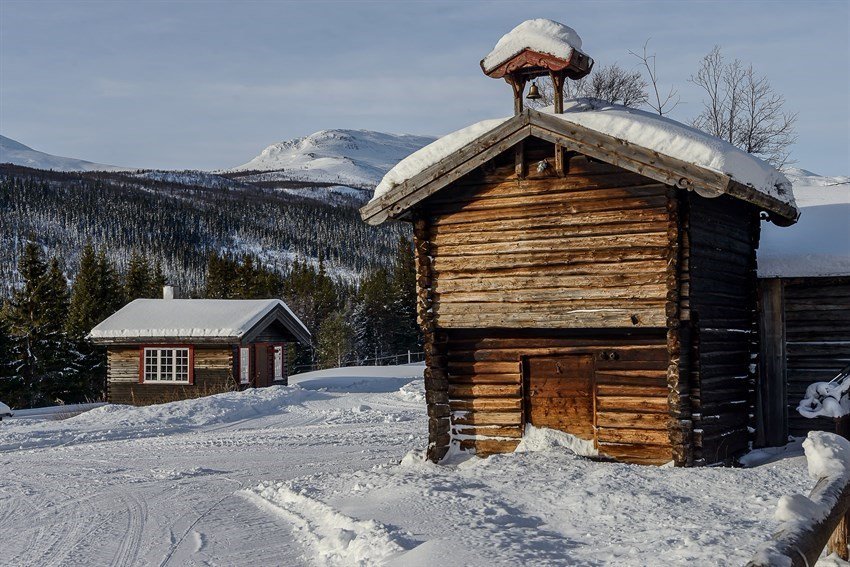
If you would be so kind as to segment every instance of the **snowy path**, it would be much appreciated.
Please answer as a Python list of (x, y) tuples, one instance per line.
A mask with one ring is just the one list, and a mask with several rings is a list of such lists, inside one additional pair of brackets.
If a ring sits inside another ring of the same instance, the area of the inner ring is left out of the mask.
[[(424, 403), (420, 387), (397, 391), (408, 379), (382, 381), (384, 392), (348, 393), (341, 391), (315, 392), (283, 387), (217, 397), (219, 403), (204, 401), (139, 409), (102, 408), (69, 420), (36, 423), (5, 421), (0, 424), (0, 555), (2, 565), (298, 565), (307, 551), (292, 536), (290, 523), (251, 502), (242, 489), (264, 481), (287, 479), (329, 471), (352, 471), (389, 461), (424, 443)], [(342, 389), (369, 390), (354, 386), (351, 379), (342, 383)], [(407, 368), (402, 373), (418, 375), (422, 368)]]
[(65, 421), (10, 420), (0, 424), (0, 562), (5, 565), (387, 565), (410, 567), (421, 565), (742, 565), (777, 526), (772, 514), (780, 494), (811, 489), (804, 458), (794, 454), (752, 469), (675, 469), (594, 462), (579, 458), (553, 445), (529, 443), (535, 451), (434, 465), (420, 459), (427, 429), (420, 367), (346, 369), (300, 376), (300, 387), (271, 388), (145, 408), (104, 407)]

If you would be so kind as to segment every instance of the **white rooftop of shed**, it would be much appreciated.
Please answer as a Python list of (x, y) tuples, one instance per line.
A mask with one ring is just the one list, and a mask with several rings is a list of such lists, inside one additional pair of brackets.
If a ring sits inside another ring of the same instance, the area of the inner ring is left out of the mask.
[(92, 339), (151, 338), (215, 338), (240, 339), (277, 307), (282, 307), (304, 334), (309, 335), (307, 329), (282, 300), (276, 299), (245, 300), (189, 299), (136, 299), (96, 326), (89, 335)]
[[(740, 183), (751, 187), (762, 194), (794, 207), (795, 203), (790, 181), (771, 165), (725, 141), (668, 118), (644, 111), (596, 99), (580, 98), (565, 101), (563, 114), (555, 114), (551, 107), (539, 110), (564, 122), (575, 124), (653, 151), (727, 176)], [(376, 201), (395, 187), (404, 183), (423, 171), (477, 140), (486, 136), (513, 117), (482, 121), (442, 137), (407, 157), (386, 174), (375, 190), (372, 201)]]
[(850, 177), (825, 177), (812, 174), (804, 170), (795, 169), (789, 172), (793, 185), (796, 201), (802, 213), (796, 225), (784, 228), (764, 223), (758, 253), (758, 277), (813, 277), (850, 276)]

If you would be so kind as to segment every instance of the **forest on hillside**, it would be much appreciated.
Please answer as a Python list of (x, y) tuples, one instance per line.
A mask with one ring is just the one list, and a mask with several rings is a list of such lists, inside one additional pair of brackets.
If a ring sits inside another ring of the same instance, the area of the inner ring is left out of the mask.
[(16, 269), (27, 242), (35, 242), (58, 259), (60, 270), (73, 281), (83, 248), (87, 242), (102, 250), (118, 269), (125, 271), (135, 251), (160, 262), (165, 279), (188, 296), (200, 295), (205, 286), (206, 268), (210, 254), (254, 257), (258, 264), (282, 275), (287, 273), (296, 260), (306, 261), (316, 267), (321, 257), (328, 273), (352, 282), (376, 266), (389, 266), (399, 237), (408, 233), (407, 226), (395, 223), (374, 228), (362, 222), (356, 209), (363, 202), (353, 197), (347, 201), (338, 195), (327, 201), (286, 193), (286, 181), (258, 186), (213, 175), (218, 186), (209, 187), (209, 180), (191, 174), (158, 176), (142, 173), (68, 173), (39, 170), (5, 164), (0, 167), (0, 297), (8, 297), (23, 283)]
[[(160, 297), (165, 279), (160, 262), (134, 251), (125, 270), (119, 269), (107, 256), (105, 249), (86, 244), (74, 269), (77, 277), (70, 283), (60, 266), (68, 262), (57, 254), (47, 257), (38, 243), (26, 242), (15, 272), (21, 283), (0, 306), (0, 399), (15, 409), (102, 400), (106, 392), (106, 349), (95, 345), (86, 337), (92, 328), (134, 299)], [(421, 340), (416, 320), (415, 266), (412, 245), (403, 235), (396, 242), (390, 268), (379, 266), (367, 270), (356, 284), (328, 274), (321, 259), (317, 266), (296, 259), (284, 274), (259, 265), (255, 256), (209, 256), (204, 272), (205, 286), (196, 295), (212, 299), (282, 298), (308, 328), (313, 336), (310, 345), (290, 345), (291, 372), (358, 364), (381, 364), (390, 355), (420, 350)]]

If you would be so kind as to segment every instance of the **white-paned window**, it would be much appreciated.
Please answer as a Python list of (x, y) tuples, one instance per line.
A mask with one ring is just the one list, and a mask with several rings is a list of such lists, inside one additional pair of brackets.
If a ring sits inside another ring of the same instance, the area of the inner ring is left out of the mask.
[(283, 346), (274, 346), (273, 351), (274, 371), (273, 380), (278, 381), (283, 380), (284, 376), (284, 357)]
[(240, 365), (240, 384), (250, 384), (250, 357), (251, 349), (244, 347), (240, 349), (239, 363)]
[(189, 383), (191, 371), (190, 364), (190, 348), (175, 348), (145, 347), (144, 352), (144, 365), (143, 374), (144, 382)]

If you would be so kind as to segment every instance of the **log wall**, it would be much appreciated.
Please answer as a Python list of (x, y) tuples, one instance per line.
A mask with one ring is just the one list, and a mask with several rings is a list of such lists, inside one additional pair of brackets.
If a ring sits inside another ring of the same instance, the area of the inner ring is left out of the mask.
[(115, 347), (110, 346), (107, 350), (108, 373), (107, 398), (110, 403), (145, 405), (199, 397), (236, 389), (236, 384), (233, 377), (233, 352), (231, 346), (207, 347), (196, 346), (194, 350), (194, 381), (193, 385), (139, 383), (139, 346)]
[(634, 462), (660, 464), (672, 460), (669, 432), (668, 392), (667, 381), (668, 357), (666, 335), (663, 330), (636, 332), (631, 336), (599, 331), (593, 333), (544, 330), (481, 329), (447, 331), (448, 400), (451, 413), (451, 433), (463, 449), (473, 449), (480, 455), (514, 450), (522, 435), (524, 422), (523, 357), (549, 357), (585, 354), (593, 359), (593, 369), (596, 436), (600, 452)]
[(563, 177), (555, 173), (554, 145), (526, 139), (522, 163), (517, 164), (503, 156), (427, 200), (421, 210), (427, 222), (427, 239), (430, 243), (432, 299), (435, 324), (442, 328), (633, 328), (666, 326), (668, 247), (668, 189), (663, 185), (616, 167), (573, 154), (565, 156)]
[(850, 277), (829, 278), (796, 278), (784, 280), (785, 346), (789, 433), (794, 436), (804, 436), (811, 430), (835, 431), (835, 424), (832, 418), (806, 419), (795, 410), (811, 382), (831, 380), (844, 367), (850, 364)]
[(682, 318), (690, 331), (690, 397), (693, 414), (693, 464), (708, 464), (733, 461), (734, 457), (746, 450), (750, 439), (748, 428), (754, 408), (756, 363), (758, 343), (756, 257), (760, 227), (758, 213), (754, 207), (728, 196), (709, 199), (688, 192), (686, 211), (682, 219), (686, 239), (682, 271)]

